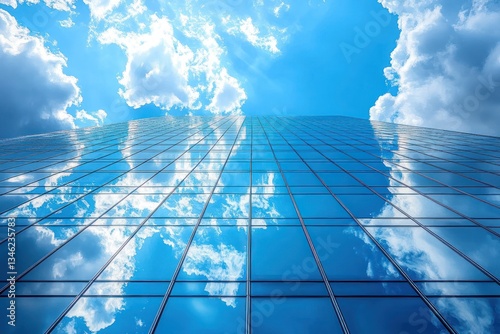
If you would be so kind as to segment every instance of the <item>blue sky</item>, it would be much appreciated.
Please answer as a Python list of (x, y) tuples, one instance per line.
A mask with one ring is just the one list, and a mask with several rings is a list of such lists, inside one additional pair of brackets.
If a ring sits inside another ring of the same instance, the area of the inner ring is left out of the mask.
[(393, 1), (383, 0), (311, 0), (306, 3), (262, 0), (174, 1), (166, 3), (150, 0), (34, 0), (30, 1), (0, 0), (0, 113), (3, 119), (0, 138), (105, 124), (166, 114), (179, 115), (342, 115), (494, 135), (499, 135), (500, 79), (500, 34), (495, 24), (500, 20), (500, 5), (495, 0), (433, 0), (414, 6), (410, 0)]

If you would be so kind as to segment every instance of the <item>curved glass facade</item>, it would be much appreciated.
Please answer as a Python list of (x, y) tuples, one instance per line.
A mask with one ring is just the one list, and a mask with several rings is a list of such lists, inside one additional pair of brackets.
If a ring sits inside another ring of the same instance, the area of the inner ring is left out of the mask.
[(500, 138), (406, 126), (342, 117), (227, 117), (165, 117), (0, 141), (0, 280), (1, 333), (419, 333), (500, 333)]

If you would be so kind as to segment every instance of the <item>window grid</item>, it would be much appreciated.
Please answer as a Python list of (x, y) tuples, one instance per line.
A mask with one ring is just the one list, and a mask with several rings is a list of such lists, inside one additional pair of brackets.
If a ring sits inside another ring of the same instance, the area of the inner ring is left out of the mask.
[[(143, 325), (135, 331), (152, 333), (186, 328), (209, 321), (191, 305), (202, 305), (226, 320), (213, 324), (215, 332), (261, 333), (302, 314), (314, 323), (327, 323), (330, 332), (356, 333), (360, 328), (353, 309), (380, 309), (380, 322), (371, 319), (371, 332), (416, 330), (406, 318), (424, 308), (433, 330), (454, 333), (471, 331), (472, 324), (458, 317), (454, 302), (479, 306), (494, 313), (484, 332), (500, 331), (500, 320), (494, 310), (500, 306), (500, 271), (496, 265), (500, 248), (500, 138), (339, 117), (169, 117), (0, 141), (0, 251), (0, 260), (7, 264), (7, 217), (15, 216), (20, 253), (19, 268), (24, 268), (16, 278), (19, 311), (25, 302), (60, 306), (38, 309), (49, 327), (32, 327), (31, 332), (58, 332), (77, 320), (81, 331), (88, 331), (85, 315), (72, 312), (80, 306), (108, 301), (125, 305), (111, 314), (116, 321), (106, 326), (117, 331), (135, 306), (148, 301)], [(100, 233), (120, 233), (107, 254), (103, 245), (93, 244), (103, 259), (93, 263), (80, 241), (91, 236), (112, 244), (114, 239)], [(65, 264), (66, 272), (58, 272), (63, 254), (78, 254), (91, 266), (78, 274), (78, 265)], [(155, 267), (172, 267), (171, 277), (144, 271)], [(0, 306), (7, 305), (8, 280), (3, 277), (4, 285), (0, 291)], [(54, 244), (37, 249), (43, 235), (51, 235)], [(385, 315), (398, 311), (401, 328)], [(289, 269), (298, 267), (304, 274), (305, 263), (310, 269), (305, 276)], [(102, 275), (115, 269), (125, 260), (121, 272)], [(35, 247), (37, 255), (24, 250), (28, 245)], [(272, 313), (261, 310), (262, 305), (272, 306)], [(325, 257), (322, 247), (333, 247)], [(150, 257), (149, 261), (140, 263), (141, 255)], [(0, 323), (0, 331), (10, 330)], [(474, 312), (469, 307), (460, 312)]]

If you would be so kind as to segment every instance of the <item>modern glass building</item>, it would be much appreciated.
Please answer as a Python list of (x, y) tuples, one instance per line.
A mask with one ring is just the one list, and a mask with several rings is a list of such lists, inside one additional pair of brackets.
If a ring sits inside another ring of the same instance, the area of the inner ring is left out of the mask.
[(383, 123), (342, 117), (252, 117), (230, 116), (207, 118), (192, 117), (147, 119), (118, 124), (0, 141), (0, 276), (1, 333), (384, 333), (500, 333), (500, 138)]

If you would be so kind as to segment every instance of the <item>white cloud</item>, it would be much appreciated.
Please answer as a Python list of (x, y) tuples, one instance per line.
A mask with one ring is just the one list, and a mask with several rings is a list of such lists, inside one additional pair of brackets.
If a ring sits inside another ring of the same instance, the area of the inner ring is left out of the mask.
[(290, 5), (283, 2), (280, 3), (280, 4), (273, 9), (273, 12), (276, 17), (280, 17), (282, 11), (288, 11), (290, 9)]
[(228, 113), (241, 113), (241, 109), (242, 105), (246, 99), (246, 93), (235, 78), (230, 76), (224, 68), (220, 74), (218, 79), (215, 80), (215, 87), (213, 99), (207, 108), (215, 114)]
[(41, 37), (31, 36), (28, 30), (17, 23), (16, 19), (4, 10), (0, 10), (0, 74), (0, 99), (2, 103), (2, 122), (0, 126), (0, 137), (6, 137), (75, 128), (73, 117), (66, 111), (68, 107), (79, 104), (81, 100), (80, 91), (75, 77), (64, 74), (63, 70), (66, 65), (66, 59), (62, 54), (53, 52), (45, 47), (45, 40)]
[(59, 21), (60, 26), (66, 28), (72, 28), (70, 27), (74, 26), (74, 22), (71, 17), (68, 17), (67, 19)]
[(396, 49), (391, 53), (391, 67), (385, 70), (386, 77), (399, 88), (396, 96), (388, 93), (380, 97), (370, 111), (370, 118), (375, 120), (390, 121), (414, 125), (443, 128), (460, 131), (481, 133), (492, 135), (500, 135), (500, 115), (498, 111), (500, 103), (500, 31), (497, 26), (500, 21), (500, 4), (493, 0), (455, 1), (432, 0), (417, 2), (410, 0), (401, 1), (379, 0), (384, 7), (398, 16), (398, 23), (401, 33)]
[(174, 37), (174, 32), (171, 22), (166, 18), (162, 18), (152, 15), (148, 33), (123, 33), (113, 28), (106, 31), (99, 37), (100, 42), (106, 44), (116, 43), (125, 50), (128, 59), (126, 67), (119, 82), (125, 88), (120, 90), (120, 94), (131, 107), (138, 108), (146, 104), (152, 103), (163, 109), (169, 109), (175, 106), (186, 107), (193, 109), (201, 108), (196, 102), (200, 94), (189, 84), (189, 68), (194, 56), (192, 50)]
[[(72, 11), (75, 7), (74, 0), (44, 0), (45, 5), (50, 8), (60, 11), (64, 11), (68, 12)], [(26, 3), (30, 5), (34, 4), (38, 4), (41, 0), (0, 0), (0, 4), (4, 4), (12, 7), (17, 9), (18, 4)]]
[(245, 37), (248, 42), (254, 46), (262, 49), (274, 54), (280, 53), (278, 46), (278, 40), (274, 35), (270, 34), (266, 36), (260, 36), (262, 35), (259, 28), (253, 22), (252, 18), (248, 17), (247, 19), (241, 20), (233, 27), (229, 28), (228, 32), (234, 35), (241, 34)]
[(121, 1), (122, 0), (84, 0), (83, 2), (89, 6), (90, 12), (93, 19), (95, 19), (99, 20), (105, 18), (107, 14), (108, 14), (113, 11), (116, 7), (118, 7)]
[(107, 117), (107, 113), (103, 110), (101, 109), (97, 111), (92, 113), (89, 113), (84, 110), (78, 110), (76, 113), (75, 118), (80, 121), (83, 122), (89, 122), (97, 126), (102, 126), (106, 117)]

